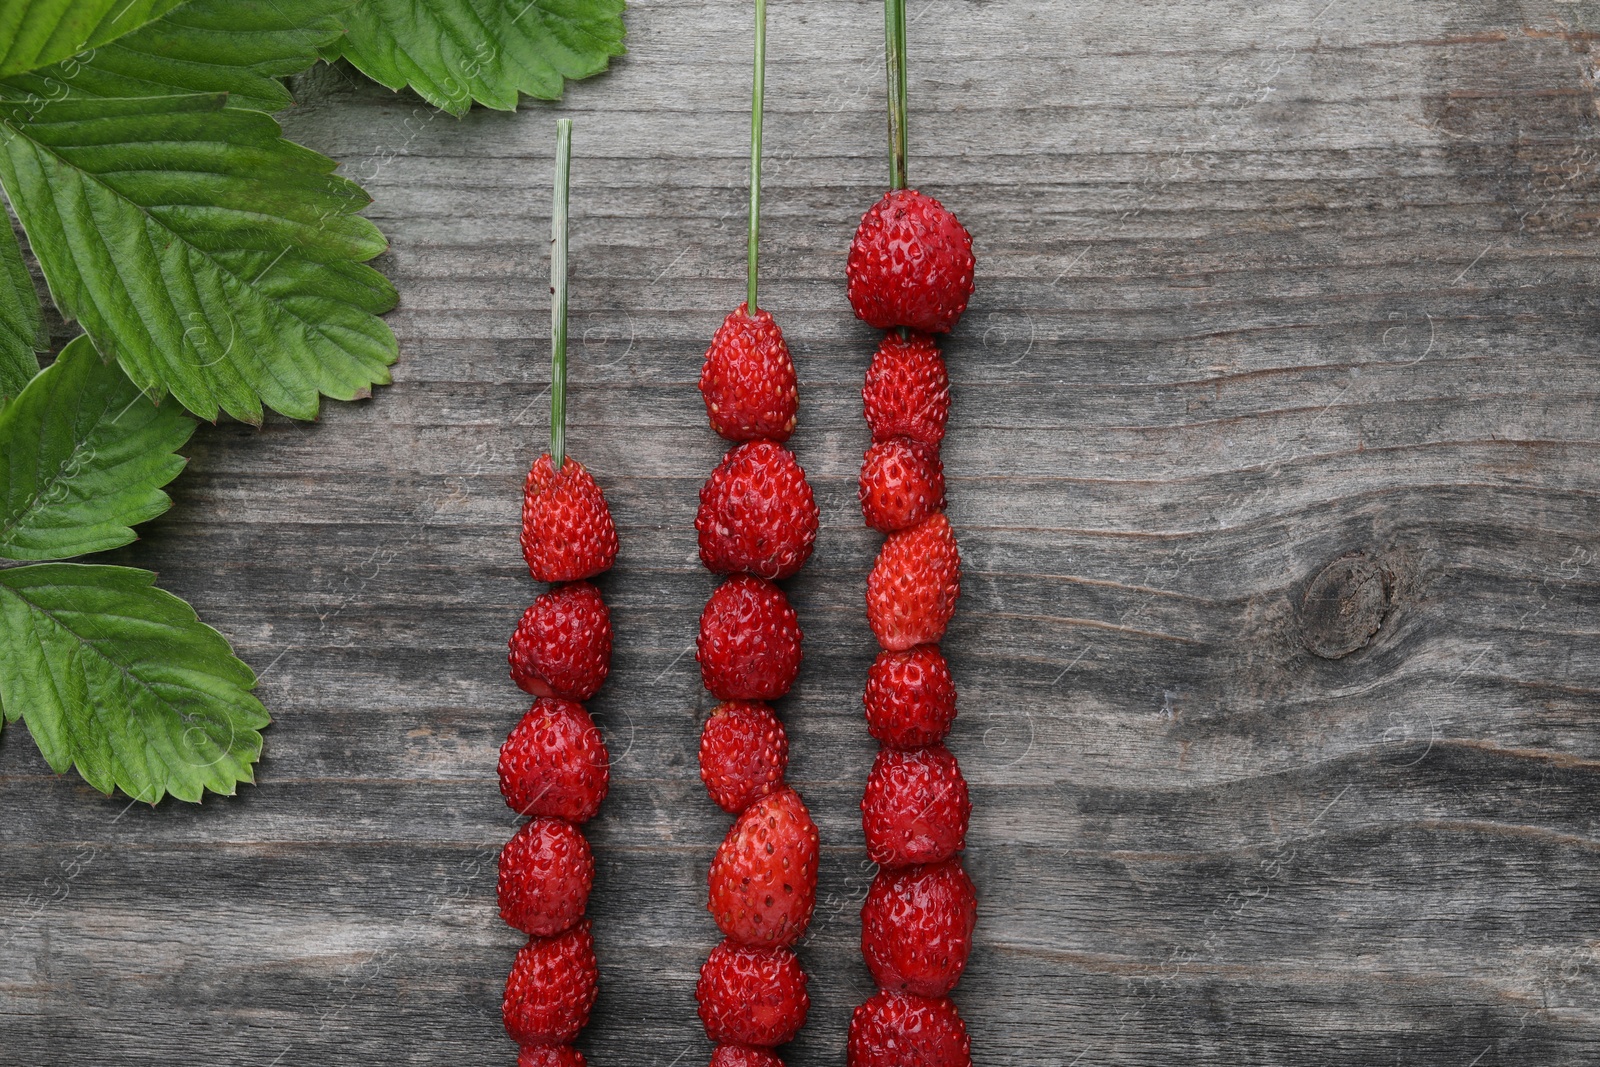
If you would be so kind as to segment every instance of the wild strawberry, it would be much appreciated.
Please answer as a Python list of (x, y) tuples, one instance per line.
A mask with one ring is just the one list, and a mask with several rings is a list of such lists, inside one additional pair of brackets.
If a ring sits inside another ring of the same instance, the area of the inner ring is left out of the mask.
[(866, 374), (862, 390), (864, 413), (874, 441), (884, 441), (896, 436), (903, 436), (930, 446), (938, 446), (944, 437), (950, 402), (947, 369), (934, 339), (924, 334), (912, 333), (906, 339), (892, 331), (882, 339)]
[(783, 1061), (774, 1053), (767, 1049), (731, 1044), (720, 1044), (714, 1050), (708, 1067), (784, 1067)]
[(863, 699), (868, 729), (872, 736), (887, 748), (910, 749), (937, 744), (946, 736), (955, 717), (957, 694), (946, 659), (936, 645), (924, 644), (900, 652), (880, 651), (869, 671)]
[(582, 834), (568, 821), (548, 817), (538, 817), (523, 825), (501, 851), (498, 872), (498, 900), (501, 917), (507, 924), (531, 936), (548, 937), (571, 927), (582, 917), (593, 882), (594, 864), (591, 848)]
[(594, 816), (609, 788), (609, 759), (604, 741), (585, 709), (577, 703), (558, 699), (540, 698), (511, 731), (501, 749), (499, 760), (500, 786), (509, 806), (520, 814), (552, 816), (581, 824)]
[(710, 1041), (769, 1047), (791, 1040), (803, 1025), (808, 1011), (807, 978), (794, 954), (788, 948), (752, 948), (724, 941), (713, 950), (702, 967), (696, 991), (700, 1017)]
[(869, 970), (880, 989), (893, 992), (908, 992), (928, 997), (945, 996), (958, 981), (969, 957), (976, 916), (976, 896), (974, 886), (957, 859), (901, 870), (880, 869), (863, 904), (861, 948)]
[(847, 1046), (847, 1067), (971, 1067), (970, 1045), (965, 1026), (953, 1003), (947, 998), (928, 998), (907, 994), (880, 992), (856, 1009), (850, 1022)]
[(920, 523), (945, 506), (945, 487), (943, 470), (937, 449), (902, 437), (872, 444), (865, 454), (860, 473), (858, 493), (864, 520), (867, 526), (885, 533), (891, 533)]
[(793, 576), (811, 555), (818, 527), (818, 509), (804, 472), (788, 450), (770, 441), (751, 441), (730, 450), (703, 486), (695, 522), (701, 559), (709, 570), (721, 573), (746, 572), (772, 581)]
[(752, 317), (744, 303), (718, 327), (704, 360), (699, 383), (712, 429), (728, 440), (743, 441), (765, 438), (780, 442), (787, 439), (795, 427), (797, 416), (797, 379), (792, 359), (779, 327), (768, 312), (759, 308)]
[(974, 288), (974, 261), (970, 234), (939, 201), (909, 188), (889, 191), (864, 214), (853, 241), (847, 261), (848, 296), (857, 317), (882, 330), (902, 326), (931, 333), (949, 332), (963, 313)]
[(939, 642), (954, 611), (959, 592), (960, 566), (959, 551), (950, 523), (943, 513), (937, 513), (919, 525), (887, 536), (868, 579), (866, 599), (868, 621), (882, 648), (899, 652), (918, 644)]
[(558, 1045), (570, 1043), (587, 1022), (597, 994), (597, 964), (588, 920), (583, 920), (570, 930), (550, 938), (532, 938), (518, 951), (506, 984), (502, 1008), (504, 1026), (509, 1036), (520, 1045)]
[(741, 574), (729, 578), (711, 595), (702, 613), (696, 654), (705, 688), (720, 700), (771, 700), (783, 696), (791, 687), (800, 669), (802, 636), (795, 613), (780, 589), (765, 580)]
[(817, 830), (800, 796), (787, 787), (754, 803), (739, 816), (716, 852), (709, 874), (708, 909), (724, 934), (735, 943), (761, 947), (791, 946), (802, 935), (810, 922), (815, 902), (819, 840)]
[(533, 463), (526, 480), (523, 503), (521, 540), (524, 556), (534, 579), (547, 582), (577, 581), (600, 574), (612, 565), (619, 549), (615, 527), (602, 491), (582, 464), (567, 456), (560, 472), (554, 472), (548, 452)]
[(609, 613), (599, 591), (590, 583), (582, 581), (560, 586), (538, 597), (524, 614), (509, 642), (509, 661), (512, 678), (521, 689), (534, 695), (584, 701), (598, 691), (608, 674), (613, 636)]
[(782, 787), (788, 756), (788, 741), (782, 724), (766, 704), (750, 701), (736, 701), (721, 704), (713, 710), (703, 729), (699, 754), (701, 778), (714, 802), (729, 813), (738, 814), (756, 800)]
[(570, 1045), (538, 1045), (521, 1047), (517, 1062), (517, 1067), (586, 1067), (586, 1060), (582, 1053)]
[(907, 751), (881, 749), (869, 774), (861, 805), (868, 856), (872, 861), (888, 868), (941, 861), (962, 850), (971, 810), (968, 788), (955, 757), (942, 745)]

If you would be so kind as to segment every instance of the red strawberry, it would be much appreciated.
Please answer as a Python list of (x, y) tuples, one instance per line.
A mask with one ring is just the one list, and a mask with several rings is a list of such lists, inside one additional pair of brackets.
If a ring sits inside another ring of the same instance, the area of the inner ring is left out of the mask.
[(619, 550), (615, 527), (602, 491), (582, 464), (568, 455), (560, 472), (554, 472), (548, 452), (533, 463), (526, 480), (522, 516), (521, 547), (533, 578), (547, 582), (574, 581), (592, 577), (610, 568)]
[(869, 671), (863, 699), (868, 730), (881, 744), (893, 749), (910, 749), (936, 744), (945, 737), (956, 714), (956, 692), (947, 662), (936, 645), (924, 644), (899, 652), (881, 651)]
[(797, 382), (795, 368), (780, 329), (767, 311), (760, 309), (751, 317), (744, 303), (718, 327), (706, 355), (699, 383), (711, 425), (717, 433), (733, 442), (765, 438), (781, 442), (787, 439), (795, 427), (797, 416)]
[(779, 1045), (791, 1040), (803, 1025), (809, 1008), (805, 974), (793, 952), (786, 948), (751, 948), (724, 941), (713, 950), (702, 967), (696, 991), (700, 1016), (709, 1040), (764, 1047)]
[(795, 575), (811, 554), (818, 527), (818, 510), (804, 472), (787, 449), (770, 441), (751, 441), (729, 451), (702, 487), (696, 521), (700, 557), (708, 569), (718, 573), (746, 572), (772, 581)]
[(727, 579), (708, 600), (702, 614), (696, 655), (705, 688), (720, 700), (773, 700), (787, 693), (800, 670), (802, 637), (796, 615), (782, 592), (768, 581), (742, 574)]
[(932, 333), (947, 333), (963, 314), (974, 288), (974, 261), (970, 234), (938, 200), (910, 189), (890, 190), (864, 214), (851, 246), (847, 264), (848, 297), (857, 316), (880, 330), (901, 326)]
[(568, 821), (548, 817), (538, 817), (522, 826), (504, 847), (499, 858), (498, 898), (501, 917), (507, 924), (531, 936), (548, 937), (571, 927), (582, 917), (593, 882), (594, 868), (593, 854), (584, 836)]
[(913, 333), (906, 339), (891, 331), (881, 341), (866, 374), (862, 391), (864, 411), (874, 442), (901, 435), (930, 446), (938, 446), (944, 437), (950, 402), (947, 369), (934, 339), (924, 334)]
[(517, 954), (506, 984), (502, 1008), (503, 1021), (507, 1034), (520, 1045), (559, 1045), (571, 1042), (588, 1020), (597, 992), (597, 964), (588, 920), (583, 920), (570, 930), (552, 938), (531, 938)]
[(862, 907), (862, 952), (872, 976), (882, 990), (937, 997), (947, 994), (959, 980), (970, 952), (976, 916), (976, 889), (957, 859), (898, 871), (880, 868)]
[(608, 611), (599, 591), (587, 582), (573, 582), (543, 594), (527, 609), (509, 642), (509, 661), (512, 678), (522, 690), (536, 695), (582, 701), (596, 693), (608, 675), (613, 634)]
[(742, 1045), (724, 1044), (717, 1046), (712, 1055), (709, 1067), (784, 1067), (782, 1060), (774, 1053), (767, 1049), (760, 1049)]
[(858, 493), (864, 520), (867, 526), (885, 533), (891, 533), (920, 523), (945, 506), (945, 487), (943, 469), (937, 448), (899, 437), (872, 444), (865, 454), (860, 473)]
[(604, 741), (585, 709), (577, 703), (558, 699), (539, 698), (508, 736), (499, 753), (500, 786), (509, 806), (520, 814), (552, 816), (581, 824), (594, 816), (609, 788), (609, 759)]
[(958, 547), (948, 519), (939, 512), (919, 525), (887, 536), (869, 576), (866, 596), (868, 621), (882, 648), (899, 652), (918, 644), (938, 642), (942, 638), (959, 596), (960, 561)]
[(569, 1045), (522, 1046), (519, 1052), (517, 1067), (586, 1067), (586, 1060), (581, 1052)]
[(851, 1019), (847, 1047), (847, 1067), (971, 1067), (970, 1045), (965, 1026), (953, 1003), (947, 998), (932, 999), (908, 994), (880, 992), (856, 1009)]
[(968, 788), (955, 758), (942, 744), (908, 751), (881, 749), (869, 774), (861, 805), (867, 849), (872, 861), (888, 868), (941, 861), (962, 850), (971, 810)]
[(729, 813), (738, 814), (756, 800), (782, 787), (788, 756), (788, 741), (782, 724), (767, 705), (752, 700), (723, 703), (713, 710), (703, 729), (699, 756), (701, 777), (713, 801)]
[(716, 852), (709, 874), (708, 908), (723, 933), (734, 942), (753, 946), (772, 947), (792, 945), (805, 932), (814, 910), (819, 842), (817, 830), (800, 796), (787, 787), (754, 803), (739, 816)]

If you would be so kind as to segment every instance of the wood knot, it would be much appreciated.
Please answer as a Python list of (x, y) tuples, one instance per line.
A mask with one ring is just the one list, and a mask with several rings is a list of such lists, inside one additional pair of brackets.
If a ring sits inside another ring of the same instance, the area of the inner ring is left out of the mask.
[(1313, 578), (1301, 602), (1300, 621), (1305, 646), (1315, 655), (1330, 660), (1344, 657), (1368, 645), (1381, 626), (1392, 606), (1393, 580), (1383, 567), (1362, 555), (1336, 559)]

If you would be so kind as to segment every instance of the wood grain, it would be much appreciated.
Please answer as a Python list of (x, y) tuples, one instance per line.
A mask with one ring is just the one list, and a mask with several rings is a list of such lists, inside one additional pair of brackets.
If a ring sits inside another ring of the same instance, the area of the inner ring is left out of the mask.
[[(959, 213), (978, 241), (979, 292), (947, 350), (956, 397), (945, 454), (966, 565), (965, 597), (948, 643), (963, 705), (952, 739), (975, 794), (968, 863), (982, 895), (977, 950), (957, 996), (984, 1065), (1578, 1065), (1600, 1061), (1600, 131), (1596, 6), (1555, 0), (1122, 4), (913, 1), (911, 176)], [(739, 3), (644, 0), (629, 9), (629, 56), (557, 105), (453, 119), (331, 68), (301, 79), (288, 129), (368, 186), (400, 295), (397, 382), (370, 402), (328, 406), (320, 423), (203, 429), (171, 512), (117, 559), (154, 567), (255, 665), (274, 716), (257, 786), (201, 806), (132, 807), (50, 774), (20, 728), (0, 738), (0, 1064), (511, 1063), (497, 993), (517, 940), (494, 916), (494, 855), (514, 824), (494, 788), (495, 749), (523, 706), (503, 669), (503, 640), (533, 592), (516, 552), (517, 487), (545, 432), (545, 243), (553, 115), (574, 116), (571, 448), (605, 483), (623, 538), (619, 566), (603, 580), (619, 638), (613, 677), (592, 707), (615, 751), (614, 790), (592, 832), (600, 871), (592, 904), (605, 987), (583, 1046), (595, 1064), (703, 1064), (692, 979), (716, 933), (703, 908), (703, 873), (727, 822), (700, 792), (694, 750), (706, 701), (688, 652), (710, 579), (694, 560), (697, 485), (720, 454), (693, 387), (706, 338), (742, 293), (748, 14)], [(816, 558), (790, 586), (807, 635), (808, 664), (787, 701), (794, 773), (824, 836), (818, 920), (800, 951), (812, 976), (813, 1014), (788, 1063), (840, 1063), (849, 1010), (869, 992), (855, 912), (868, 884), (855, 805), (874, 749), (860, 721), (859, 687), (873, 650), (860, 599), (876, 538), (858, 525), (853, 478), (865, 442), (857, 390), (874, 342), (843, 300), (843, 249), (883, 181), (879, 6), (866, 0), (821, 0), (772, 8), (763, 286), (801, 370), (802, 422), (793, 442), (824, 509)]]

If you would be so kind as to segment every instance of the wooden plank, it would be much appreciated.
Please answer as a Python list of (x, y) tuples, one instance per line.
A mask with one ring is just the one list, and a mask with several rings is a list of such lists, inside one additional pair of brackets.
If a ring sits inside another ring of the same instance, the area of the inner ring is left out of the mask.
[[(963, 700), (952, 740), (976, 799), (967, 861), (982, 895), (977, 949), (958, 995), (980, 1064), (1590, 1064), (1600, 1057), (1600, 644), (1599, 176), (1594, 6), (1553, 0), (1144, 5), (912, 4), (912, 176), (960, 213), (978, 241), (979, 291), (947, 350), (955, 397), (945, 458), (966, 564), (963, 604), (947, 644)], [(614, 792), (591, 829), (600, 870), (592, 903), (605, 988), (583, 1046), (597, 1065), (703, 1063), (692, 981), (716, 934), (702, 907), (704, 869), (728, 821), (703, 798), (694, 755), (705, 699), (689, 651), (710, 578), (697, 567), (691, 524), (699, 482), (720, 455), (693, 388), (706, 338), (741, 293), (746, 72), (742, 5), (642, 2), (629, 9), (630, 55), (556, 105), (453, 119), (331, 68), (302, 79), (288, 128), (370, 188), (400, 295), (397, 382), (369, 403), (329, 405), (318, 424), (203, 428), (170, 512), (116, 559), (155, 568), (256, 666), (275, 717), (257, 787), (195, 807), (134, 808), (49, 773), (20, 728), (0, 737), (1, 1064), (509, 1062), (497, 992), (517, 940), (494, 917), (493, 855), (514, 824), (494, 788), (495, 749), (523, 705), (503, 670), (504, 637), (533, 592), (516, 553), (517, 491), (545, 430), (545, 236), (552, 116), (575, 116), (571, 447), (603, 480), (624, 539), (618, 568), (603, 580), (619, 634), (613, 678), (592, 708), (614, 745)], [(826, 0), (772, 10), (763, 292), (788, 334), (803, 382), (798, 450), (824, 510), (816, 559), (790, 586), (807, 635), (807, 667), (788, 701), (793, 773), (824, 835), (818, 920), (800, 951), (811, 974), (812, 1019), (788, 1063), (839, 1063), (850, 1009), (870, 992), (854, 915), (868, 883), (856, 807), (873, 748), (859, 720), (859, 684), (873, 652), (860, 597), (876, 542), (855, 514), (860, 379), (874, 342), (842, 297), (843, 249), (883, 178), (877, 4)]]

